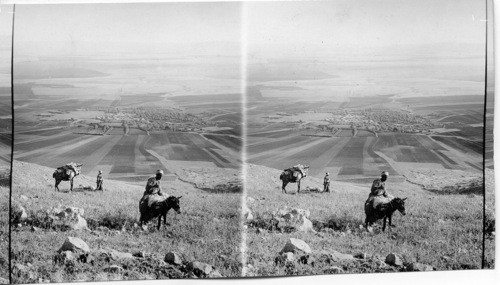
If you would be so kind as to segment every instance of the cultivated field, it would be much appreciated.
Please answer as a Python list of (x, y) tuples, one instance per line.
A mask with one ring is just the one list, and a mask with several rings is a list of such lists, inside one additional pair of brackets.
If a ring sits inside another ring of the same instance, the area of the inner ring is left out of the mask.
[(172, 132), (154, 133), (150, 135), (126, 135), (122, 134), (98, 136), (75, 134), (69, 129), (56, 129), (38, 130), (32, 127), (33, 131), (22, 131), (16, 134), (16, 142), (14, 150), (14, 158), (19, 160), (53, 167), (57, 167), (72, 161), (84, 164), (83, 173), (95, 175), (101, 169), (106, 177), (118, 179), (129, 177), (136, 177), (143, 180), (160, 168), (172, 173), (176, 171), (175, 161), (183, 161), (195, 167), (201, 162), (205, 165), (210, 165), (214, 167), (239, 168), (238, 146), (240, 140), (230, 135), (203, 135), (195, 133), (179, 132)]
[[(211, 265), (225, 277), (236, 277), (241, 275), (240, 236), (240, 193), (222, 192), (215, 187), (229, 177), (237, 181), (238, 171), (219, 170), (203, 176), (204, 190), (197, 186), (199, 176), (194, 172), (183, 176), (184, 182), (179, 180), (164, 182), (162, 190), (170, 195), (180, 196), (181, 214), (177, 214), (172, 210), (167, 217), (169, 225), (157, 231), (155, 227), (156, 218), (146, 230), (136, 226), (139, 220), (138, 204), (144, 190), (144, 183), (127, 183), (105, 179), (103, 192), (84, 191), (77, 189), (72, 192), (55, 192), (53, 186), (52, 169), (34, 164), (14, 161), (13, 194), (13, 203), (22, 205), (27, 211), (28, 219), (18, 225), (14, 224), (12, 235), (13, 283), (24, 283), (121, 280), (187, 278), (187, 274), (163, 262), (165, 255), (172, 250), (177, 253), (186, 261), (200, 261)], [(58, 207), (78, 207), (85, 211), (83, 216), (87, 221), (90, 230), (65, 230), (52, 224), (46, 218), (46, 212)], [(88, 244), (91, 250), (92, 262), (75, 261), (64, 266), (52, 260), (68, 235), (80, 238)], [(110, 259), (99, 252), (113, 250), (132, 254), (143, 251), (145, 258)], [(95, 185), (95, 177), (82, 175), (75, 178), (75, 185)], [(107, 268), (113, 265), (121, 266), (123, 270), (110, 272)], [(67, 191), (69, 187), (68, 182), (63, 182), (60, 187), (62, 191)], [(22, 269), (29, 265), (29, 273)]]

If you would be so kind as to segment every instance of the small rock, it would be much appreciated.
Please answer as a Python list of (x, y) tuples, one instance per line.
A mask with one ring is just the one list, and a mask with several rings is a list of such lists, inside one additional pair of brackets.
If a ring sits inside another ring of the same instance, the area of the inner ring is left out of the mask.
[(300, 239), (290, 238), (289, 240), (281, 251), (281, 253), (288, 252), (299, 253), (297, 252), (310, 253), (312, 252), (308, 244), (301, 240)]
[(337, 251), (333, 250), (329, 255), (329, 256), (332, 260), (332, 261), (336, 262), (346, 260), (353, 260), (354, 258), (354, 256), (353, 255), (341, 253)]
[(325, 269), (324, 272), (326, 274), (339, 274), (344, 272), (342, 268), (336, 266), (332, 266), (332, 267)]
[(216, 270), (214, 270), (210, 272), (207, 277), (210, 278), (220, 278), (224, 277)]
[(406, 271), (433, 271), (434, 269), (432, 266), (416, 262), (408, 265), (406, 269), (408, 270)]
[(189, 272), (187, 276), (187, 278), (193, 279), (197, 279), (198, 278), (193, 272)]
[(147, 231), (148, 229), (147, 225), (142, 225), (141, 228), (143, 231)]
[(26, 201), (30, 199), (28, 197), (24, 195), (20, 195), (20, 200)]
[(124, 269), (121, 266), (117, 265), (111, 265), (111, 266), (104, 268), (105, 273), (106, 272), (113, 273), (122, 273)]
[(186, 267), (188, 271), (192, 271), (193, 273), (199, 277), (204, 277), (208, 275), (213, 271), (213, 267), (211, 265), (204, 263), (196, 261), (188, 263)]
[(20, 223), (28, 218), (28, 215), (25, 209), (21, 204), (17, 203), (12, 203), (10, 218), (12, 224)]
[(89, 246), (82, 240), (80, 238), (72, 237), (67, 237), (64, 243), (60, 249), (59, 248), (58, 252), (67, 251), (67, 250), (72, 251), (76, 251), (80, 250), (84, 252), (89, 252), (90, 250)]
[(266, 230), (265, 230), (261, 228), (257, 228), (256, 231), (257, 234), (261, 234), (266, 233)]
[(67, 250), (69, 251), (64, 251), (60, 253), (60, 256), (63, 261), (70, 261), (75, 259), (73, 255), (72, 251), (71, 251)]
[(129, 259), (133, 258), (133, 255), (130, 253), (128, 253), (117, 251), (113, 249), (112, 249), (108, 251), (109, 256), (113, 259), (115, 260), (122, 259)]
[(37, 232), (40, 231), (40, 228), (33, 226), (32, 226), (30, 230), (33, 232)]
[(365, 253), (358, 253), (353, 256), (356, 258), (361, 259), (365, 259), (367, 258), (367, 254)]
[(139, 251), (132, 254), (134, 257), (142, 258), (145, 258), (146, 257), (146, 253), (143, 251)]
[(183, 264), (182, 263), (182, 259), (177, 253), (173, 252), (170, 252), (165, 255), (164, 261), (170, 264), (179, 265)]
[(385, 262), (390, 265), (395, 266), (402, 266), (403, 264), (402, 258), (397, 255), (393, 253), (390, 253), (390, 254), (386, 256)]
[(294, 260), (294, 254), (291, 252), (287, 252), (282, 254), (285, 258), (285, 261), (293, 262)]

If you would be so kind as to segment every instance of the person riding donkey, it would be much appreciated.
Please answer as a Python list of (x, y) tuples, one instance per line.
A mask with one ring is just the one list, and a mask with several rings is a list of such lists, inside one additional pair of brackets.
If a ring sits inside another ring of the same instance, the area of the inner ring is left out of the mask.
[(163, 197), (163, 193), (161, 192), (160, 181), (164, 173), (163, 170), (157, 170), (155, 176), (149, 178), (147, 182), (143, 196), (157, 194)]
[(387, 193), (386, 188), (386, 182), (388, 178), (389, 174), (387, 171), (383, 171), (380, 178), (374, 180), (372, 184), (370, 193), (368, 199), (366, 203), (372, 203), (374, 208), (379, 204), (388, 202), (394, 198), (393, 196)]

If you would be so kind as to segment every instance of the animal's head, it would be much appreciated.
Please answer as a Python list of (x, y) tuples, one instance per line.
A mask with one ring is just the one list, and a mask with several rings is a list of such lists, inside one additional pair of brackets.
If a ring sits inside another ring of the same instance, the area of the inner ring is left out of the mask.
[(182, 196), (177, 197), (173, 196), (169, 196), (166, 201), (168, 205), (169, 206), (173, 209), (179, 214), (181, 213), (180, 209), (180, 205), (179, 201)]
[(405, 206), (405, 200), (408, 198), (402, 198), (404, 199), (399, 198), (395, 198), (391, 201), (394, 206), (402, 215), (406, 215)]

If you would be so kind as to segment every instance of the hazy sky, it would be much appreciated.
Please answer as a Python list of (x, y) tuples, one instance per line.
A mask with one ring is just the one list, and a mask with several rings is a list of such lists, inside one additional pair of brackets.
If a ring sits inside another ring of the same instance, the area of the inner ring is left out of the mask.
[(484, 44), (485, 40), (484, 23), (485, 1), (469, 0), (336, 0), (331, 1), (267, 2), (248, 3), (247, 10), (249, 51), (263, 54), (267, 52), (276, 52), (275, 48), (279, 48), (278, 53), (282, 54), (306, 51), (329, 50), (333, 53), (344, 52), (349, 49), (362, 50), (376, 48), (393, 48), (422, 45), (437, 45)]
[(228, 44), (238, 44), (240, 40), (241, 20), (239, 3), (144, 3), (140, 4), (94, 4), (66, 5), (62, 4), (50, 5), (16, 5), (16, 49), (33, 53), (52, 52), (89, 53), (109, 50), (122, 51), (161, 51), (168, 52), (170, 48), (182, 45), (189, 49), (193, 44), (216, 45), (223, 50)]

